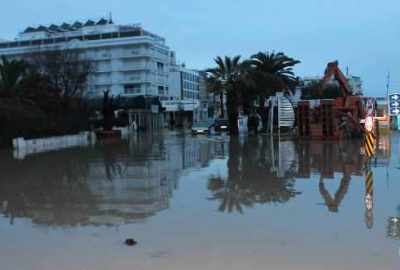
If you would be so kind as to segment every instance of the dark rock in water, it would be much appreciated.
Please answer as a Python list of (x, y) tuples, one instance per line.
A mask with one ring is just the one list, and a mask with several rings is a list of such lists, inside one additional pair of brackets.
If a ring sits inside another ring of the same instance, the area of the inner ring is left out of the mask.
[(132, 246), (138, 244), (136, 243), (138, 242), (133, 239), (130, 238), (125, 240), (125, 244), (129, 246)]

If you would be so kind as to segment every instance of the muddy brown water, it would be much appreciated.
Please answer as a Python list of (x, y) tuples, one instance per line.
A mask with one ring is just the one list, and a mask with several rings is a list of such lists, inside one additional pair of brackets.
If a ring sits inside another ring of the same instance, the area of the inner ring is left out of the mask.
[[(111, 144), (34, 154), (18, 160), (11, 151), (0, 150), (0, 270), (43, 269), (246, 269), (400, 269), (400, 185), (399, 138), (396, 133), (380, 139), (375, 157), (370, 161), (363, 155), (363, 141), (351, 141), (347, 143), (300, 141), (289, 138), (244, 136), (239, 138), (198, 136), (176, 133), (166, 133), (158, 136), (140, 135), (128, 141)], [(124, 240), (131, 237), (139, 243), (134, 246), (125, 246)]]

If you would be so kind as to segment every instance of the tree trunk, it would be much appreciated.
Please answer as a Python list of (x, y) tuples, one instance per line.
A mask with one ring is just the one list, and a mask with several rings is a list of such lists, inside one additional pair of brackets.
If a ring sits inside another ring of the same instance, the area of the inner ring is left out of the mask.
[(265, 100), (265, 97), (261, 95), (259, 98), (259, 113), (261, 117), (262, 125), (262, 132), (265, 133), (267, 132), (268, 124), (268, 114), (267, 109), (266, 109), (264, 104)]
[(224, 96), (222, 91), (219, 95), (220, 101), (221, 119), (222, 118), (224, 118), (224, 111), (223, 96)]
[(227, 94), (227, 103), (228, 113), (229, 129), (230, 135), (239, 135), (238, 122), (239, 115), (238, 110), (238, 98), (236, 93), (232, 92)]
[(229, 157), (227, 162), (228, 172), (228, 182), (231, 187), (233, 187), (239, 184), (240, 174), (240, 158), (242, 153), (239, 138), (238, 136), (231, 136), (229, 143)]
[(238, 123), (238, 113), (237, 111), (235, 112), (230, 112), (228, 116), (229, 118), (229, 127), (230, 135), (237, 135), (239, 134)]

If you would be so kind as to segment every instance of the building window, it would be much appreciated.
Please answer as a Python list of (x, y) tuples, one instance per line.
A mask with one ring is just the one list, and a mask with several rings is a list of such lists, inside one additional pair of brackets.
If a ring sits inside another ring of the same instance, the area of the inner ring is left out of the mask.
[(160, 62), (157, 62), (157, 71), (160, 73), (164, 72), (164, 64)]
[(30, 42), (28, 41), (22, 41), (22, 43), (21, 41), (19, 45), (22, 46), (29, 46), (30, 44)]
[(158, 86), (158, 94), (160, 95), (164, 95), (164, 86)]
[(33, 40), (32, 43), (33, 46), (36, 46), (41, 45), (42, 41), (43, 40)]
[(68, 36), (67, 41), (76, 40), (83, 40), (83, 36), (71, 36), (73, 37), (69, 37)]
[(55, 43), (61, 43), (66, 41), (66, 38), (64, 37), (60, 38), (56, 38), (55, 40)]
[(45, 39), (43, 43), (47, 45), (49, 44), (53, 44), (54, 43), (54, 39)]
[(122, 38), (127, 37), (140, 36), (140, 31), (128, 31), (126, 32), (120, 32), (120, 37)]
[(11, 48), (14, 47), (18, 47), (18, 42), (12, 42), (10, 43), (9, 44), (10, 49)]
[(127, 84), (129, 85), (124, 85), (124, 93), (127, 94), (140, 94), (141, 92), (141, 85), (139, 84)]
[(100, 34), (96, 34), (92, 35), (89, 35), (85, 36), (85, 39), (90, 40), (99, 40), (101, 38)]
[(112, 34), (110, 33), (105, 33), (103, 34), (102, 35), (102, 39), (111, 39), (112, 38)]

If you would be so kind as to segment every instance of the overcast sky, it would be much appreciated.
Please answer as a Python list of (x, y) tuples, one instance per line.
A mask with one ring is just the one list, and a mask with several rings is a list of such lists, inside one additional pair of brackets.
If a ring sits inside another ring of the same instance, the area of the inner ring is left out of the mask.
[(56, 24), (105, 16), (111, 12), (115, 22), (123, 24), (139, 23), (146, 29), (166, 38), (167, 45), (177, 52), (178, 60), (186, 63), (187, 67), (199, 69), (213, 66), (213, 58), (218, 55), (223, 56), (241, 55), (247, 57), (259, 51), (281, 51), (292, 57), (301, 61), (294, 71), (300, 76), (322, 75), (327, 62), (337, 59), (344, 73), (347, 66), (351, 74), (361, 76), (366, 94), (384, 97), (387, 73), (391, 71), (390, 91), (400, 91), (400, 64), (399, 60), (400, 42), (400, 0), (394, 0), (257, 0), (127, 0), (67, 0), (63, 1), (55, 0), (1, 0), (2, 13), (0, 17), (0, 39), (12, 39), (21, 31), (28, 26)]

